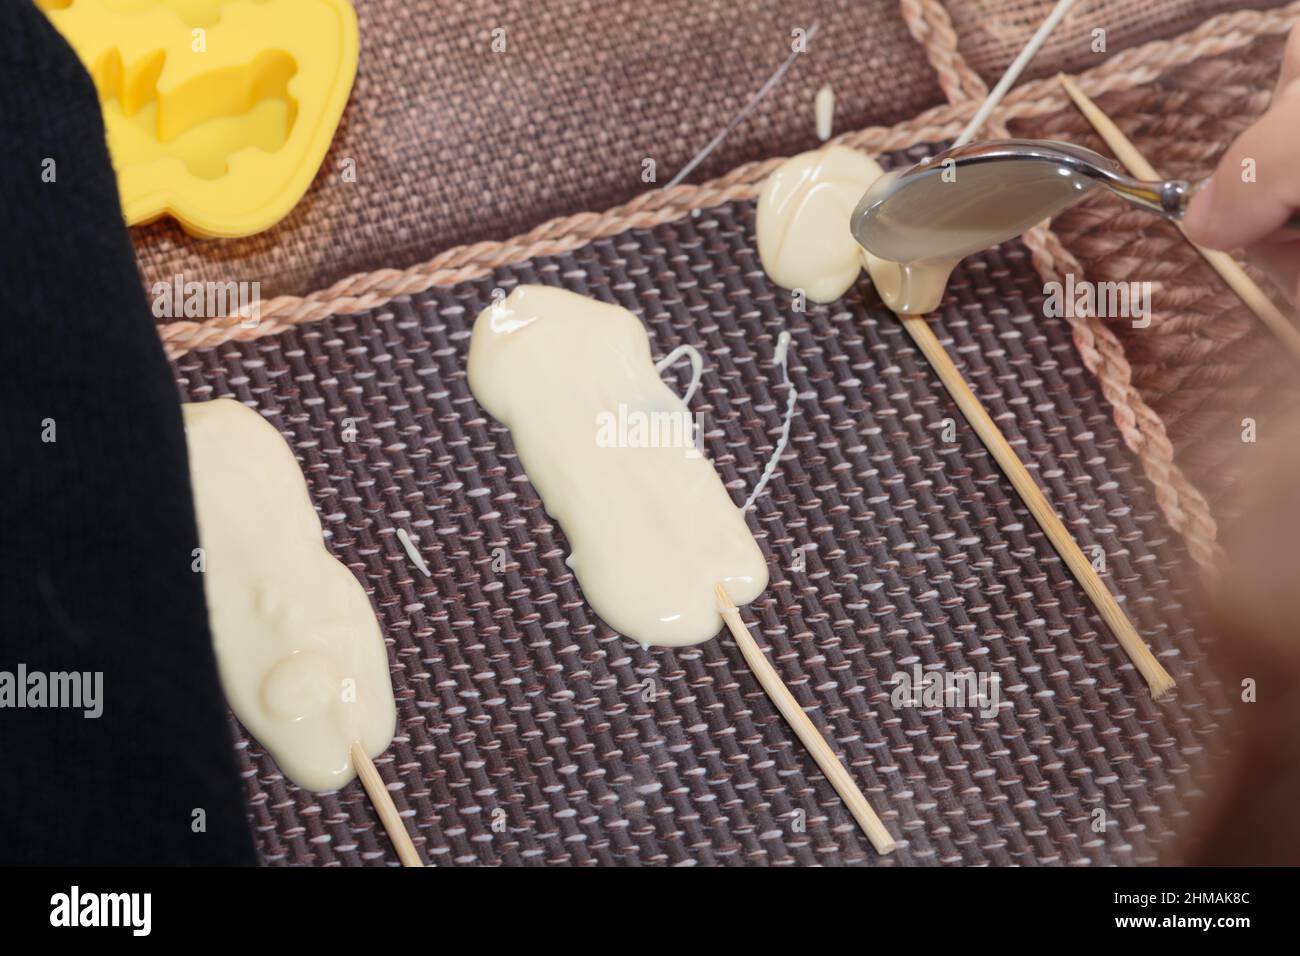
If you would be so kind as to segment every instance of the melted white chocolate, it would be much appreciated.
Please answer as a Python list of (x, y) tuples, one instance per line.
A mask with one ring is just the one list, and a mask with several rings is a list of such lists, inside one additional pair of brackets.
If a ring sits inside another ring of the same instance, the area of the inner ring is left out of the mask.
[(903, 264), (885, 261), (863, 250), (851, 234), (849, 219), (860, 197), (884, 172), (874, 160), (850, 148), (836, 145), (797, 155), (778, 166), (764, 185), (757, 206), (757, 242), (763, 269), (774, 282), (788, 289), (802, 289), (813, 302), (831, 302), (848, 291), (865, 265), (883, 302), (897, 314), (925, 314), (939, 307), (951, 272), (959, 260), (934, 258)]
[(723, 627), (713, 588), (720, 581), (738, 605), (754, 600), (767, 584), (767, 564), (742, 516), (712, 466), (694, 446), (693, 421), (685, 404), (660, 377), (652, 360), (646, 331), (635, 315), (622, 308), (550, 287), (523, 286), (476, 317), (468, 365), (470, 387), (483, 408), (508, 427), (520, 458), (547, 511), (563, 527), (572, 549), (568, 562), (593, 609), (617, 631), (645, 645), (687, 645), (710, 639)]
[(867, 269), (877, 292), (886, 306), (899, 315), (929, 313), (938, 308), (942, 301), (949, 278), (959, 259), (929, 259), (903, 264), (883, 260), (859, 246), (863, 264)]
[(765, 183), (757, 205), (757, 245), (764, 270), (773, 281), (787, 289), (801, 289), (813, 302), (831, 302), (849, 290), (861, 270), (860, 247), (849, 230), (850, 217), (864, 190), (883, 172), (873, 159), (851, 148), (834, 145), (792, 157), (780, 166)]
[(280, 433), (258, 413), (233, 400), (222, 399), (183, 406), (195, 506), (205, 563), (204, 584), (221, 681), (231, 709), (274, 758), (287, 777), (311, 791), (343, 787), (355, 774), (349, 749), (355, 740), (373, 758), (388, 748), (395, 730), (396, 714), (385, 646), (369, 598), (352, 573), (325, 550), (320, 524), (299, 465)]
[(829, 84), (821, 87), (816, 94), (814, 102), (816, 132), (820, 140), (825, 141), (832, 137), (835, 101), (833, 89)]

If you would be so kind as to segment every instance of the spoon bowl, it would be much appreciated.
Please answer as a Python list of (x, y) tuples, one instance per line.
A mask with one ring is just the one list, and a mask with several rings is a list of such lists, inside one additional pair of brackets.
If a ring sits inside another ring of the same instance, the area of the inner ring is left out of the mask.
[(1034, 140), (1003, 140), (971, 144), (947, 150), (906, 170), (887, 173), (866, 190), (851, 218), (851, 231), (861, 246), (880, 259), (902, 263), (932, 260), (955, 260), (1005, 241), (1074, 204), (1097, 187), (1106, 187), (1136, 206), (1179, 221), (1194, 190), (1185, 180), (1146, 182), (1123, 175), (1116, 163), (1090, 150), (1069, 143)]

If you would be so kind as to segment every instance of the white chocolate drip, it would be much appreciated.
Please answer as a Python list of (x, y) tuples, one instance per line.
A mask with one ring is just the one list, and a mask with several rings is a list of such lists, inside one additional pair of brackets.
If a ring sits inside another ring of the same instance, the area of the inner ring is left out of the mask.
[(407, 531), (402, 528), (398, 528), (396, 534), (399, 542), (410, 560), (425, 577), (431, 577), (431, 572), (413, 540)]
[(788, 445), (794, 412), (796, 407), (797, 395), (789, 376), (788, 366), (791, 337), (788, 331), (783, 330), (778, 338), (778, 343), (774, 353), (774, 362), (780, 368), (783, 382), (787, 390), (787, 404), (782, 428), (776, 445), (759, 480), (743, 506), (742, 511), (749, 511), (763, 491), (775, 472), (781, 456)]
[(824, 142), (831, 137), (833, 129), (835, 98), (831, 85), (824, 85), (818, 91), (815, 97), (814, 104), (816, 131), (819, 139)]
[(686, 393), (682, 400), (684, 404), (689, 404), (700, 384), (703, 372), (703, 357), (697, 348), (687, 344), (683, 344), (674, 349), (664, 358), (656, 363), (655, 370), (660, 373), (671, 367), (684, 356), (689, 358), (692, 368), (692, 376)]

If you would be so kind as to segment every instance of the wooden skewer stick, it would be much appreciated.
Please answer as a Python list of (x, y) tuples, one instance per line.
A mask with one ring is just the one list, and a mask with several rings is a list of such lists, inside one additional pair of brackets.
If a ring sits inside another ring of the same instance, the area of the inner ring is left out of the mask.
[[(901, 320), (904, 327), (939, 375), (945, 387), (994, 458), (1074, 576), (1081, 584), (1110, 629), (1149, 685), (1154, 699), (1160, 699), (1174, 687), (1174, 680), (1152, 654), (1068, 531), (1006, 439), (973, 393), (923, 317), (918, 315), (902, 315)], [(1059, 0), (1056, 6), (1005, 73), (959, 137), (955, 146), (969, 141), (982, 125), (1051, 32), (1071, 8), (1073, 0)]]
[[(1295, 358), (1300, 359), (1300, 331), (1274, 304), (1229, 254), (1215, 250), (1209, 250), (1192, 243), (1194, 247), (1219, 274), (1244, 303), (1282, 342)], [(1158, 173), (1107, 115), (1066, 75), (1058, 73), (1058, 79), (1072, 100), (1121, 162), (1137, 177), (1149, 180), (1163, 179)]]
[(720, 612), (747, 663), (764, 690), (790, 725), (843, 800), (878, 853), (887, 854), (896, 849), (896, 843), (874, 811), (846, 768), (796, 700), (749, 631), (723, 585), (719, 583), (715, 589)]
[(968, 143), (982, 126), (1048, 37), (1069, 11), (1076, 0), (1060, 0), (1055, 7), (1013, 61), (959, 136), (953, 143), (954, 148)]
[(996, 461), (1074, 576), (1082, 586), (1110, 629), (1149, 685), (1154, 699), (1164, 696), (1174, 685), (1174, 680), (1152, 654), (1040, 489), (1016, 453), (965, 381), (922, 315), (902, 315), (902, 324), (938, 374), (943, 384), (979, 437)]
[(358, 742), (353, 742), (351, 751), (354, 767), (384, 826), (403, 866), (408, 867), (424, 867), (423, 863), (383, 781), (372, 761)]

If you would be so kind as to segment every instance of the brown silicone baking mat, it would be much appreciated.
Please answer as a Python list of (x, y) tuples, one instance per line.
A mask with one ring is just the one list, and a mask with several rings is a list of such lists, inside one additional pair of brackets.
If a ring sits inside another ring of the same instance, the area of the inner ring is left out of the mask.
[[(1180, 686), (1158, 706), (912, 343), (863, 279), (843, 300), (802, 313), (763, 275), (754, 250), (754, 204), (745, 200), (497, 269), (490, 275), (255, 339), (187, 353), (174, 362), (187, 401), (231, 396), (258, 408), (290, 441), (306, 475), (332, 550), (369, 588), (384, 625), (399, 709), (398, 738), (378, 763), (426, 861), (439, 864), (1132, 864), (1170, 859), (1221, 757), (1227, 712), (1184, 581), (1184, 553), (1074, 346), (1066, 319), (1042, 319), (1043, 282), (1018, 242), (967, 260), (955, 274), (935, 330), (1086, 550), (1103, 549), (1109, 585)], [(549, 520), (514, 453), (509, 434), (474, 402), (464, 375), (472, 321), (494, 292), (521, 283), (548, 283), (628, 307), (645, 321), (656, 357), (685, 342), (704, 352), (707, 370), (694, 409), (705, 413), (707, 451), (738, 504), (754, 484), (778, 436), (785, 395), (771, 357), (780, 330), (793, 333), (791, 375), (799, 394), (790, 447), (749, 522), (770, 563), (771, 585), (745, 613), (794, 692), (841, 754), (901, 847), (890, 857), (877, 856), (725, 636), (693, 648), (645, 650), (612, 632), (589, 610), (567, 566), (564, 533)], [(395, 864), (396, 858), (357, 782), (335, 794), (313, 795), (287, 782), (258, 745), (237, 728), (238, 749), (260, 856), (269, 864)], [(913, 666), (999, 675), (1002, 703), (997, 713), (891, 705), (892, 676)], [(394, 533), (411, 531), (433, 573), (426, 579), (411, 566)]]

